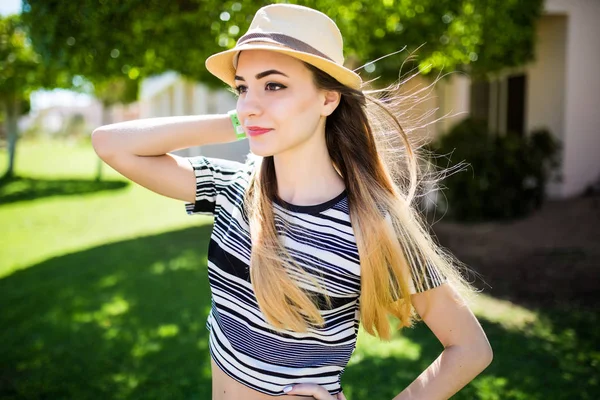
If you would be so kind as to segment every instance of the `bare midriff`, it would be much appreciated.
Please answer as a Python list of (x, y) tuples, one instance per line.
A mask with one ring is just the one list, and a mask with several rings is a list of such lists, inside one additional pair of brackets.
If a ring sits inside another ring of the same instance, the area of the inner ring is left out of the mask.
[(269, 400), (278, 399), (297, 400), (301, 399), (314, 400), (314, 397), (310, 396), (290, 396), (286, 395), (280, 396), (271, 396), (254, 390), (240, 383), (228, 375), (219, 368), (211, 358), (212, 388), (212, 400)]

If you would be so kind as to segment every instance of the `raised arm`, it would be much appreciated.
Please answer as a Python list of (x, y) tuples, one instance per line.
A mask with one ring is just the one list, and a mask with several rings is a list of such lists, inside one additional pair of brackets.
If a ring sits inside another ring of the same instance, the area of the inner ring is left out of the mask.
[(236, 136), (228, 115), (204, 115), (142, 119), (102, 126), (92, 132), (92, 144), (95, 151), (101, 159), (125, 177), (161, 195), (190, 202), (195, 200), (195, 176), (190, 163), (184, 158), (168, 153), (181, 149), (197, 146), (236, 141)]

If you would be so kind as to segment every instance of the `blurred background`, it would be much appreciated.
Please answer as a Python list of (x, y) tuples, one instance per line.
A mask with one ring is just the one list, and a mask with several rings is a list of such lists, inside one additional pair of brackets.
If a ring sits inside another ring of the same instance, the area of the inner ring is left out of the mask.
[[(204, 69), (204, 60), (211, 54), (234, 46), (264, 1), (173, 0), (78, 0), (67, 2), (36, 0), (0, 0), (0, 399), (154, 399), (210, 399), (210, 362), (205, 324), (211, 301), (206, 272), (207, 247), (212, 221), (209, 217), (187, 216), (182, 202), (161, 197), (128, 181), (98, 160), (89, 142), (92, 129), (104, 124), (146, 117), (222, 113), (235, 107), (235, 97)], [(600, 62), (600, 2), (596, 0), (382, 0), (341, 2), (313, 0), (292, 2), (319, 9), (335, 20), (344, 36), (347, 67), (358, 68), (363, 79), (378, 89), (404, 77), (401, 90), (407, 101), (406, 119), (411, 134), (429, 143), (425, 148), (439, 155), (428, 160), (437, 170), (469, 164), (441, 181), (442, 188), (422, 196), (422, 210), (439, 242), (473, 270), (468, 277), (481, 292), (471, 304), (494, 349), (494, 362), (453, 399), (600, 399), (598, 292), (600, 285), (600, 83), (596, 70)], [(435, 359), (443, 348), (422, 322), (384, 343), (360, 332), (358, 346), (341, 380), (348, 400), (393, 398)], [(179, 154), (243, 159), (249, 150), (246, 141), (182, 150)]]

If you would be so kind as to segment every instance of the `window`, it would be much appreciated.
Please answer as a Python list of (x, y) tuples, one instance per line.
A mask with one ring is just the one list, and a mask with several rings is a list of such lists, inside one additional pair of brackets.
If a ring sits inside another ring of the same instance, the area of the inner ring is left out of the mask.
[(487, 81), (481, 80), (472, 82), (470, 93), (471, 98), (470, 107), (471, 116), (488, 122), (490, 131), (503, 133), (510, 132), (514, 134), (525, 135), (525, 116), (527, 76), (524, 74), (519, 74), (501, 78), (497, 80)]
[(515, 133), (521, 136), (525, 135), (525, 112), (526, 90), (526, 75), (519, 75), (517, 76), (512, 76), (508, 78), (508, 86), (506, 116), (506, 132)]

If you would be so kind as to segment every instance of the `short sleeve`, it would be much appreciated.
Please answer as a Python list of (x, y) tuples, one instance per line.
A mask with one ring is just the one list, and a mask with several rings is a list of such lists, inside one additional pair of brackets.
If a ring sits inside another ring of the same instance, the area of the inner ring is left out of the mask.
[(408, 281), (410, 294), (421, 293), (435, 288), (441, 285), (447, 281), (447, 279), (436, 266), (428, 262), (426, 263), (425, 268), (419, 268), (413, 264), (411, 266), (411, 279)]
[[(408, 268), (402, 268), (402, 274), (408, 285), (409, 293), (412, 294), (424, 292), (435, 288), (447, 282), (447, 278), (442, 273), (433, 263), (424, 257), (420, 257), (421, 261), (414, 258), (410, 259), (407, 257)], [(386, 213), (385, 220), (391, 226), (392, 222), (389, 213)], [(412, 252), (405, 252), (405, 257)], [(424, 261), (425, 267), (421, 267)]]
[(244, 169), (245, 164), (233, 161), (213, 158), (209, 158), (201, 156), (187, 158), (193, 168), (196, 180), (196, 190), (195, 201), (192, 203), (185, 203), (185, 209), (188, 214), (197, 214), (214, 215), (217, 202), (217, 196), (224, 190), (238, 177), (241, 170)]

